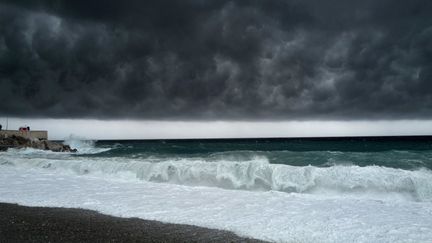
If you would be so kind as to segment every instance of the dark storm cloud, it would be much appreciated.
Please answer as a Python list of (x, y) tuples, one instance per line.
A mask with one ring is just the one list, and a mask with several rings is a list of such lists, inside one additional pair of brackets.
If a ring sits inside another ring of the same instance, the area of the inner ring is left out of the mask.
[(432, 2), (425, 0), (398, 1), (310, 0), (246, 0), (242, 1), (204, 0), (60, 1), (48, 0), (32, 1), (0, 1), (0, 115), (56, 117), (200, 119), (362, 119), (399, 118), (432, 118)]

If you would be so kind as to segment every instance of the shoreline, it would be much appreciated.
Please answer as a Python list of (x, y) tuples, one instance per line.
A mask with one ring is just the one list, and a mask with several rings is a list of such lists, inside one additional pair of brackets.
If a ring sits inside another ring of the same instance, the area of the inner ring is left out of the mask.
[(0, 238), (2, 242), (104, 242), (245, 242), (256, 243), (264, 241), (241, 237), (232, 232), (221, 230), (204, 228), (197, 226), (165, 223), (157, 221), (134, 218), (124, 218), (106, 215), (92, 210), (72, 208), (42, 207), (31, 207), (8, 203), (0, 203)]

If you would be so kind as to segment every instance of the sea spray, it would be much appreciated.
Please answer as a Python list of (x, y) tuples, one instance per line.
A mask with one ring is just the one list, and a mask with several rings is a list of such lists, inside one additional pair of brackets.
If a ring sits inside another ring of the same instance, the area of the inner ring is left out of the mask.
[(76, 157), (38, 158), (3, 156), (2, 160), (4, 164), (71, 172), (81, 175), (88, 174), (110, 176), (114, 178), (118, 177), (148, 181), (197, 186), (204, 186), (219, 187), (229, 189), (254, 190), (272, 190), (291, 193), (324, 194), (347, 196), (367, 196), (384, 198), (388, 195), (396, 195), (401, 198), (418, 201), (430, 201), (432, 197), (432, 171), (425, 169), (411, 171), (375, 166), (362, 167), (353, 165), (349, 166), (338, 166), (324, 167), (306, 166), (302, 167), (276, 164), (270, 164), (265, 157), (257, 157), (253, 160), (240, 162), (220, 160), (211, 162), (197, 159), (174, 159), (161, 162), (147, 161), (143, 159), (111, 158)]
[(432, 242), (432, 204), (428, 202), (415, 202), (407, 200), (381, 200), (374, 198), (331, 197), (324, 195), (294, 193), (228, 190), (212, 187), (194, 187), (163, 183), (141, 182), (91, 176), (79, 176), (58, 171), (29, 169), (24, 167), (0, 166), (0, 201), (32, 206), (80, 208), (96, 210), (102, 213), (125, 217), (135, 217), (166, 222), (201, 226), (211, 228), (229, 230), (241, 235), (273, 242), (391, 242)]
[(95, 154), (107, 151), (108, 151), (112, 148), (98, 148), (95, 146), (96, 140), (87, 140), (81, 137), (78, 137), (74, 135), (70, 135), (69, 137), (65, 139), (63, 143), (77, 149), (80, 155), (81, 154)]
[(73, 138), (71, 142), (85, 150), (77, 154), (57, 153), (27, 149), (13, 149), (0, 154), (0, 201), (37, 206), (55, 206), (87, 208), (114, 215), (158, 220), (167, 222), (198, 225), (206, 227), (231, 230), (242, 235), (279, 242), (430, 242), (432, 238), (432, 171), (432, 142), (426, 139), (419, 141), (370, 142), (366, 140), (343, 143), (328, 141), (311, 142), (304, 140), (293, 142), (289, 140), (263, 141), (250, 140), (232, 141), (79, 141)]

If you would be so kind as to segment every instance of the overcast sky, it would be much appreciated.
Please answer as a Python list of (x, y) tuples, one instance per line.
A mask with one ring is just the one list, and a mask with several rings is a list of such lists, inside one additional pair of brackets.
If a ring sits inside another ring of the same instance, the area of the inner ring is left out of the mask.
[(0, 0), (0, 117), (19, 117), (35, 124), (40, 119), (60, 119), (78, 124), (77, 119), (88, 122), (89, 126), (105, 120), (104, 125), (112, 125), (112, 121), (127, 120), (138, 126), (138, 121), (160, 124), (178, 124), (184, 122), (204, 124), (249, 124), (253, 134), (257, 133), (252, 124), (288, 123), (325, 121), (320, 128), (331, 130), (333, 122), (348, 124), (385, 121), (395, 124), (403, 120), (408, 128), (419, 120), (427, 122), (432, 119), (432, 0), (329, 0), (325, 1), (317, 0), (132, 0), (128, 1), (108, 0)]

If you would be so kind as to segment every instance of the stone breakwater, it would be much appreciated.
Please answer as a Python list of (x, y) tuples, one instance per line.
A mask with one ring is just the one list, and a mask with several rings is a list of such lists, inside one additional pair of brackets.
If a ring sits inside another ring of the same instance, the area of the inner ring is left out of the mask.
[(13, 135), (9, 137), (0, 137), (0, 151), (5, 151), (9, 148), (31, 148), (43, 150), (49, 150), (55, 152), (77, 152), (77, 149), (72, 149), (69, 145), (65, 145), (61, 143), (46, 140), (42, 140), (35, 138), (27, 138), (20, 136)]

